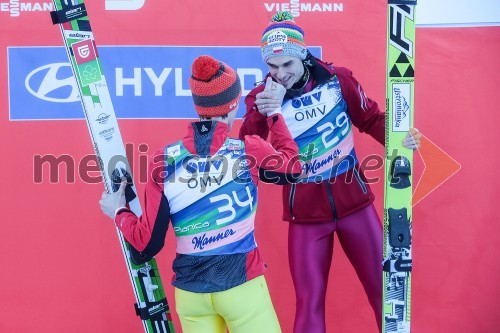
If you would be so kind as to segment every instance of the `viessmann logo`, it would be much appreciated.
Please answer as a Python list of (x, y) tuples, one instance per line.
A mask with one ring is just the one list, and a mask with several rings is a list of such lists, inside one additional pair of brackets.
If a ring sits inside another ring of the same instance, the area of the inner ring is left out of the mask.
[(9, 12), (11, 17), (19, 17), (21, 12), (45, 12), (54, 10), (53, 3), (51, 2), (22, 2), (18, 0), (12, 0), (5, 2), (0, 2), (0, 12)]
[(79, 95), (75, 80), (72, 73), (70, 63), (52, 63), (36, 68), (28, 74), (25, 80), (25, 86), (29, 93), (38, 98), (48, 102), (65, 103), (79, 101)]
[(264, 5), (268, 12), (289, 11), (294, 17), (298, 17), (303, 12), (343, 12), (344, 10), (342, 2), (334, 2), (330, 1), (318, 2), (313, 2), (301, 0), (292, 0), (285, 2), (265, 2)]
[[(30, 2), (15, 0), (9, 0), (0, 2), (0, 12), (8, 12), (11, 17), (19, 17), (22, 12), (49, 12), (54, 10), (53, 2)], [(141, 9), (144, 5), (146, 0), (105, 0), (105, 10), (137, 10)], [(73, 0), (62, 0), (62, 2), (68, 4), (76, 4), (77, 1)]]

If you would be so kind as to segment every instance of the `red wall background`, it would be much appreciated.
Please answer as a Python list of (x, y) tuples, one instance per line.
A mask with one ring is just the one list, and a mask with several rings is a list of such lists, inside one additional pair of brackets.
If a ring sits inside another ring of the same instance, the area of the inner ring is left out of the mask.
[[(0, 192), (0, 332), (142, 332), (141, 323), (133, 314), (133, 296), (113, 224), (99, 211), (98, 201), (103, 190), (102, 184), (86, 184), (76, 175), (75, 183), (51, 183), (46, 169), (42, 184), (34, 183), (34, 155), (71, 155), (76, 161), (93, 152), (84, 120), (10, 121), (6, 48), (12, 46), (62, 46), (59, 29), (52, 25), (47, 11), (23, 11), (17, 18), (2, 10), (0, 16), (0, 173), (2, 188)], [(416, 62), (416, 125), (424, 135), (461, 165), (461, 169), (414, 207), (413, 243), (414, 265), (412, 289), (412, 332), (496, 333), (500, 331), (500, 266), (498, 257), (500, 226), (496, 206), (500, 184), (496, 173), (499, 164), (497, 123), (500, 119), (496, 102), (500, 85), (500, 27), (472, 28), (418, 28)], [(261, 33), (271, 17), (263, 1), (159, 1), (148, 0), (138, 11), (107, 11), (101, 1), (88, 1), (87, 6), (98, 45), (127, 45), (254, 46), (259, 44)], [(307, 44), (322, 46), (323, 58), (351, 69), (369, 96), (384, 105), (385, 92), (386, 2), (345, 0), (342, 12), (303, 12), (296, 20), (305, 30)], [(281, 221), (280, 188), (262, 185), (256, 225), (257, 240), (269, 267), (267, 279), (284, 333), (292, 332), (295, 299), (287, 264), (287, 224)], [(327, 323), (329, 332), (376, 332), (375, 321), (361, 286), (337, 241), (327, 297)], [(152, 150), (181, 137), (189, 120), (123, 120), (119, 122), (124, 141), (134, 145), (134, 167), (138, 169), (142, 154), (136, 148), (143, 142)], [(168, 232), (166, 248), (157, 257), (170, 304), (174, 306), (173, 289), (169, 284), (175, 248), (173, 234)], [(356, 135), (359, 155), (383, 154), (383, 148), (366, 135)], [(417, 162), (417, 180), (426, 166), (439, 169), (443, 164), (431, 164), (425, 157)], [(377, 196), (377, 210), (382, 211), (383, 187), (378, 183), (372, 186)], [(382, 176), (382, 171), (371, 171), (372, 176)], [(231, 133), (236, 136), (240, 121)], [(177, 331), (181, 332), (174, 312)]]

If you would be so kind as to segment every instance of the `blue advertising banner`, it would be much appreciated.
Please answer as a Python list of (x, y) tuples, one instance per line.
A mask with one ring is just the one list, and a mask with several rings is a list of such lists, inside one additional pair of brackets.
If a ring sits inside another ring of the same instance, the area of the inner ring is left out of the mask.
[[(117, 46), (99, 46), (98, 51), (117, 117), (132, 119), (166, 119), (195, 118), (196, 114), (194, 110), (188, 84), (192, 61), (200, 55), (206, 54), (227, 63), (237, 71), (242, 82), (243, 91), (241, 103), (256, 82), (262, 81), (267, 72), (267, 66), (262, 62), (259, 47), (229, 47)], [(9, 110), (10, 120), (33, 120), (84, 119), (75, 82), (63, 47), (8, 47), (9, 89)], [(310, 52), (319, 57), (321, 53), (321, 47), (311, 47)], [(244, 107), (240, 107), (238, 118), (244, 115)]]

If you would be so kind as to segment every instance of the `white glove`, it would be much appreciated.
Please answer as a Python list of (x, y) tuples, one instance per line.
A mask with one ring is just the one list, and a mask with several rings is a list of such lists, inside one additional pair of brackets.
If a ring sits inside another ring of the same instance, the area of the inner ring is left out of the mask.
[(414, 150), (418, 149), (421, 145), (421, 141), (422, 135), (417, 128), (410, 128), (410, 129), (403, 141), (403, 146), (409, 149), (413, 149)]
[(103, 213), (113, 219), (115, 218), (116, 213), (118, 209), (126, 207), (125, 190), (127, 185), (127, 181), (125, 178), (120, 185), (119, 189), (116, 192), (112, 193), (103, 192), (100, 202), (101, 209)]

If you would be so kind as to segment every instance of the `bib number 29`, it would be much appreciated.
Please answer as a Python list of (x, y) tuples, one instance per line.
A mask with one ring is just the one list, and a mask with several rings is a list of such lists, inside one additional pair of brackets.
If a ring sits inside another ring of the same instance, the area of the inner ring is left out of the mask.
[[(349, 130), (347, 113), (342, 112), (335, 118), (335, 124), (328, 122), (318, 127), (317, 128), (318, 133), (322, 133), (322, 141), (325, 147), (328, 148), (335, 144), (339, 142), (340, 138), (344, 136)], [(335, 129), (340, 128), (338, 127), (342, 127), (340, 135), (331, 136)]]

